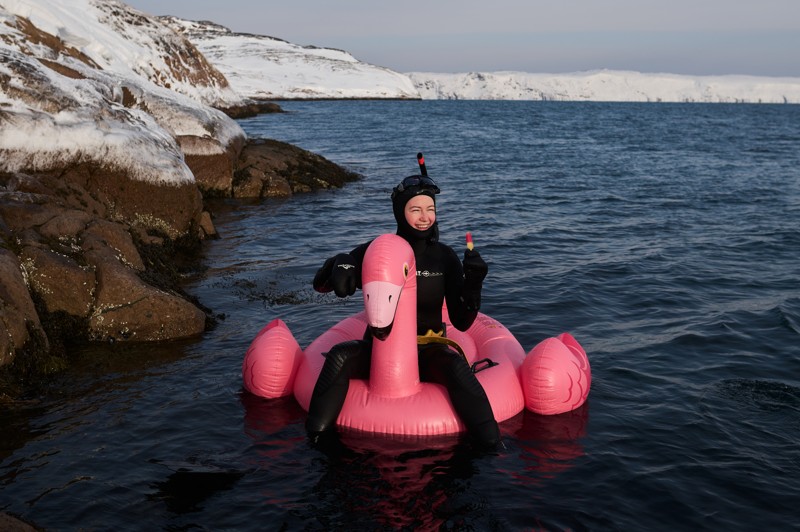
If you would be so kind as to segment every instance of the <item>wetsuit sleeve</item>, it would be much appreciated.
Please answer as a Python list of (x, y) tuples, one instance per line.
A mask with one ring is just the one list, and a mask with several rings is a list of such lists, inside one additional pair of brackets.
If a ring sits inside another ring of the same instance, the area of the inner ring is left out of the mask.
[(474, 288), (465, 292), (465, 284), (463, 267), (461, 262), (453, 250), (447, 246), (445, 257), (445, 278), (446, 282), (445, 291), (445, 299), (450, 320), (456, 329), (464, 331), (470, 327), (476, 318), (480, 305), (480, 286), (478, 290), (477, 306), (475, 305)]
[(370, 243), (366, 243), (358, 246), (349, 253), (342, 253), (328, 259), (317, 272), (312, 283), (314, 290), (324, 293), (335, 291), (337, 296), (344, 297), (353, 294), (356, 288), (361, 288), (361, 266), (366, 249)]

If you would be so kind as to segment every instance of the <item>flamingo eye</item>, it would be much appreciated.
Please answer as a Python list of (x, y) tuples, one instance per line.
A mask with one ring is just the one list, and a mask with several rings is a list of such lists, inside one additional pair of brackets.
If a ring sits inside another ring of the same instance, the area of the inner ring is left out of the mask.
[(404, 274), (403, 272), (404, 278), (408, 276), (409, 269), (409, 265), (407, 263), (405, 264), (404, 264), (403, 268)]

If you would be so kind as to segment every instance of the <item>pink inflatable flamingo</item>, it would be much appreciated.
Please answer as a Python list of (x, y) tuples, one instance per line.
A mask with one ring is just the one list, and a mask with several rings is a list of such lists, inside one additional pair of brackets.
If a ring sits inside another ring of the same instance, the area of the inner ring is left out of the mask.
[[(267, 398), (278, 398), (292, 393), (303, 408), (308, 409), (313, 389), (325, 360), (323, 354), (340, 342), (362, 338), (367, 326), (391, 332), (384, 338), (376, 337), (373, 342), (371, 372), (368, 380), (353, 379), (337, 424), (370, 432), (404, 435), (434, 435), (461, 432), (467, 430), (453, 410), (446, 390), (439, 385), (420, 381), (417, 358), (416, 311), (416, 271), (413, 251), (402, 237), (388, 234), (376, 238), (368, 248), (362, 264), (362, 288), (365, 310), (338, 323), (302, 350), (283, 321), (275, 319), (259, 332), (246, 353), (242, 367), (244, 387), (252, 393)], [(587, 399), (591, 381), (590, 367), (585, 351), (573, 337), (566, 333), (544, 340), (526, 355), (520, 344), (502, 324), (481, 313), (466, 332), (457, 331), (449, 321), (445, 306), (443, 314), (449, 337), (460, 345), (469, 363), (485, 368), (475, 374), (487, 394), (497, 421), (503, 421), (521, 412), (523, 408), (542, 414), (558, 414), (578, 408)]]

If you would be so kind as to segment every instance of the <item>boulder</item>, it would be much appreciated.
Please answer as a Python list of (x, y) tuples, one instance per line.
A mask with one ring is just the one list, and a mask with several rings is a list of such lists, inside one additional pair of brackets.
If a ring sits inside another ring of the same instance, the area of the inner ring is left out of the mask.
[(38, 529), (32, 525), (6, 513), (0, 511), (0, 530), (7, 532), (37, 532)]
[(187, 300), (175, 293), (169, 293), (145, 283), (134, 270), (118, 260), (115, 251), (109, 247), (97, 246), (85, 252), (86, 261), (96, 270), (97, 284), (95, 307), (89, 320), (89, 338), (103, 341), (118, 340), (151, 341), (181, 338), (201, 334), (205, 328), (205, 313)]
[(7, 249), (0, 247), (0, 366), (12, 362), (17, 352), (25, 346), (31, 338), (31, 334), (39, 334), (41, 338), (46, 340), (38, 315), (24, 279), (20, 263), (16, 255)]
[(48, 249), (29, 246), (24, 248), (20, 254), (20, 259), (27, 278), (30, 290), (36, 294), (42, 302), (45, 311), (49, 313), (63, 312), (79, 318), (87, 318), (94, 305), (95, 275), (93, 268), (79, 265), (76, 261), (66, 256)]
[(120, 223), (99, 219), (92, 221), (81, 235), (83, 241), (82, 248), (86, 250), (106, 246), (111, 248), (116, 252), (118, 260), (138, 271), (144, 271), (145, 267), (127, 226)]
[(71, 169), (61, 176), (64, 180), (73, 181), (92, 194), (101, 204), (105, 205), (109, 213), (107, 218), (141, 228), (148, 232), (160, 233), (173, 239), (195, 232), (202, 208), (202, 196), (195, 183), (168, 185), (134, 180), (125, 175), (115, 171), (105, 171), (85, 165)]
[(203, 211), (200, 218), (199, 222), (200, 228), (202, 231), (202, 236), (205, 238), (215, 238), (219, 236), (213, 223), (211, 214), (207, 211)]
[(185, 153), (184, 158), (187, 165), (192, 171), (199, 187), (204, 196), (229, 196), (233, 179), (234, 165), (239, 151), (234, 147), (225, 148), (216, 140), (211, 138), (195, 136), (178, 136), (177, 140), (181, 149)]
[(63, 242), (74, 241), (80, 233), (84, 231), (89, 223), (94, 217), (86, 211), (69, 208), (57, 213), (46, 222), (39, 227), (38, 232), (43, 238), (58, 240)]
[(277, 104), (273, 102), (257, 100), (250, 100), (237, 105), (227, 106), (220, 109), (231, 118), (239, 119), (253, 117), (261, 114), (278, 113), (283, 113), (283, 109)]
[[(178, 276), (174, 275), (175, 242), (199, 242), (199, 238), (216, 234), (209, 212), (202, 210), (202, 200), (197, 186), (175, 186), (134, 181), (121, 174), (86, 165), (78, 165), (59, 173), (23, 174), (0, 174), (0, 314), (0, 366), (7, 365), (23, 353), (22, 368), (64, 367), (49, 351), (63, 352), (63, 342), (76, 339), (149, 341), (181, 338), (201, 333), (206, 327), (206, 312), (172, 289), (178, 289)], [(148, 250), (148, 261), (143, 260), (140, 248)]]
[(358, 180), (360, 176), (316, 154), (286, 143), (269, 139), (250, 139), (242, 150), (237, 163), (233, 183), (232, 195), (239, 198), (252, 197), (264, 198), (269, 197), (288, 197), (295, 193), (311, 192), (316, 190), (342, 187), (345, 183)]

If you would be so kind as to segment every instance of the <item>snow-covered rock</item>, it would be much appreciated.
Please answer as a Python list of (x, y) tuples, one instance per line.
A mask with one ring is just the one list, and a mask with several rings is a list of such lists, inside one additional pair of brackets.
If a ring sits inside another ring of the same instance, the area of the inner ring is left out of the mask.
[[(193, 73), (194, 78), (207, 80), (184, 94), (175, 91), (192, 85), (185, 76), (188, 66), (171, 70), (163, 59), (183, 44), (182, 54), (202, 57), (189, 42), (155, 19), (150, 19), (114, 0), (6, 0), (0, 8), (0, 145), (0, 172), (45, 171), (75, 163), (92, 161), (129, 174), (132, 178), (145, 181), (177, 184), (195, 181), (183, 155), (213, 155), (225, 152), (231, 144), (242, 144), (245, 135), (236, 122), (207, 104), (214, 103), (238, 103), (243, 100), (229, 88), (221, 89), (216, 80), (225, 80), (212, 66)], [(201, 138), (207, 142), (182, 142), (189, 148), (180, 149), (178, 139)], [(162, 39), (149, 39), (158, 28)], [(144, 37), (135, 32), (141, 27)], [(128, 66), (124, 60), (137, 61)], [(135, 66), (149, 64), (147, 68)]]
[[(188, 158), (226, 160), (230, 175), (246, 136), (236, 122), (208, 104), (225, 105), (243, 100), (189, 42), (161, 23), (112, 0), (4, 0), (0, 6), (0, 246), (4, 271), (0, 286), (0, 365), (11, 362), (18, 354), (41, 358), (44, 372), (60, 366), (47, 353), (60, 337), (147, 341), (192, 336), (205, 330), (206, 313), (181, 295), (147, 283), (138, 275), (145, 263), (132, 246), (134, 241), (155, 250), (168, 239), (196, 241), (214, 228), (205, 223), (201, 194)], [(148, 279), (166, 278), (157, 270), (169, 261), (149, 261)], [(29, 315), (35, 299), (37, 320)]]

